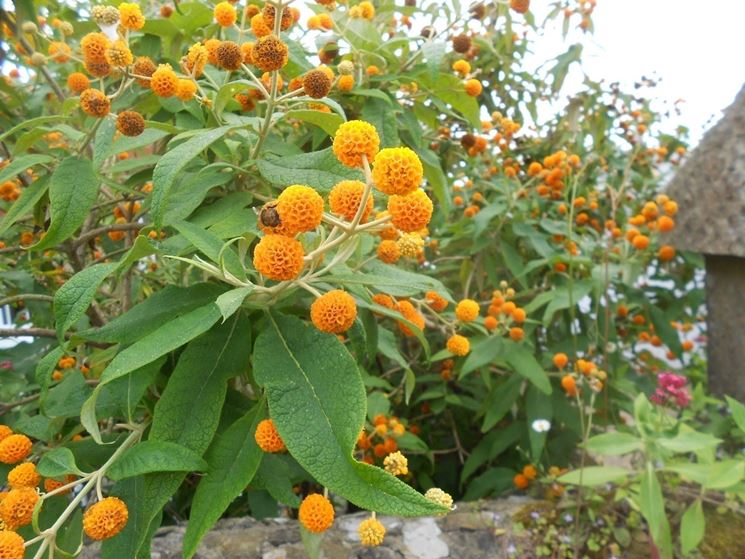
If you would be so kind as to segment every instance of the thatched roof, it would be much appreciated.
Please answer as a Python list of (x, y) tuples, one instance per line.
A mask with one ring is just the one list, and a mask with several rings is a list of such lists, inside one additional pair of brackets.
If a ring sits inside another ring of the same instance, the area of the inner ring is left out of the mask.
[(707, 254), (726, 255), (745, 257), (745, 87), (743, 87), (732, 105), (726, 109), (721, 120), (706, 133), (700, 144), (690, 155), (686, 163), (679, 169), (666, 190), (667, 194), (678, 203), (679, 209), (676, 219), (676, 227), (667, 240), (678, 248)]

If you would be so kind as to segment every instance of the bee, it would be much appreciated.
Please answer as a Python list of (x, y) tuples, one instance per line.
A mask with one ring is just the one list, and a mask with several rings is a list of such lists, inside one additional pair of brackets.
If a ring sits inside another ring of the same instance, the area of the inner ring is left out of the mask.
[(268, 202), (261, 208), (260, 212), (259, 217), (261, 224), (267, 227), (278, 227), (281, 223), (280, 216), (276, 209), (277, 203), (275, 202)]

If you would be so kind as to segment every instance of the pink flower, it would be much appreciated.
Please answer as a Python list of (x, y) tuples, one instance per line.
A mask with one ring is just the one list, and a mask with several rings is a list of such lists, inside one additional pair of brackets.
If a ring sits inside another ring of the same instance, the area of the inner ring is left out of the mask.
[(676, 406), (682, 408), (687, 407), (691, 401), (691, 396), (688, 390), (686, 377), (669, 372), (665, 372), (658, 375), (658, 385), (655, 391), (650, 397), (650, 401), (657, 405), (667, 405)]

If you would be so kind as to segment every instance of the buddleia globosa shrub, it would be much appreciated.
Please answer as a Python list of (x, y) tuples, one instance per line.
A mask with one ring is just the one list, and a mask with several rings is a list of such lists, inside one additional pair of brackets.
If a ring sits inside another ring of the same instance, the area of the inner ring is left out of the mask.
[[(629, 275), (666, 262), (676, 282), (692, 270), (659, 235), (674, 226), (675, 202), (655, 197), (657, 165), (678, 163), (683, 142), (662, 136), (658, 148), (647, 147), (645, 132), (656, 116), (642, 100), (592, 82), (572, 106), (572, 127), (561, 117), (528, 131), (519, 122), (536, 117), (537, 99), (558, 98), (567, 69), (580, 58), (575, 44), (542, 76), (520, 70), (534, 24), (527, 0), (475, 5), (462, 13), (444, 5), (320, 1), (307, 6), (251, 2), (97, 5), (17, 2), (15, 12), (0, 11), (9, 72), (0, 86), (2, 304), (13, 305), (15, 324), (35, 340), (8, 350), (13, 360), (1, 387), (0, 474), (8, 491), (0, 494), (0, 557), (75, 556), (86, 538), (101, 541), (102, 558), (146, 557), (152, 537), (161, 524), (187, 520), (183, 556), (192, 557), (205, 533), (224, 515), (265, 514), (279, 503), (295, 511), (309, 538), (328, 529), (342, 500), (371, 513), (357, 528), (362, 545), (380, 545), (386, 533), (376, 513), (406, 516), (443, 515), (453, 508), (452, 492), (469, 499), (528, 485), (543, 474), (553, 486), (582, 435), (576, 419), (612, 379), (610, 373), (642, 333), (680, 355), (683, 349), (666, 316), (648, 315), (650, 296), (664, 309), (672, 291), (652, 294), (630, 288)], [(549, 17), (590, 30), (593, 2), (556, 3)], [(537, 419), (548, 423), (554, 410), (562, 419), (550, 438), (528, 427)], [(573, 370), (552, 358), (573, 335)], [(590, 295), (603, 312), (577, 316), (577, 301)], [(631, 143), (633, 150), (621, 150), (613, 134)], [(604, 270), (592, 268), (596, 256), (603, 255)], [(627, 393), (625, 364), (617, 375)], [(606, 180), (608, 197), (595, 188)], [(596, 153), (585, 150), (592, 135)]]

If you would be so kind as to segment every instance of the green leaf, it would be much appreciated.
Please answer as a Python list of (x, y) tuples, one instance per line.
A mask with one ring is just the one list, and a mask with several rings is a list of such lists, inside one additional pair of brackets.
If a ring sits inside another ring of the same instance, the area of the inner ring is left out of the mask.
[(253, 485), (257, 487), (266, 489), (274, 499), (290, 507), (298, 508), (301, 503), (301, 499), (293, 490), (293, 480), (292, 469), (289, 464), (294, 464), (297, 469), (299, 468), (292, 458), (286, 455), (266, 454), (262, 459), (258, 470), (253, 481)]
[(710, 490), (721, 490), (726, 489), (740, 482), (745, 474), (745, 463), (740, 460), (729, 459), (707, 464), (687, 463), (675, 464), (667, 467), (666, 469), (677, 473), (683, 477), (691, 480)]
[(589, 452), (606, 455), (621, 455), (640, 450), (642, 447), (642, 441), (638, 438), (628, 433), (616, 432), (609, 432), (592, 437), (587, 441), (586, 448)]
[(654, 328), (655, 333), (658, 334), (664, 343), (675, 355), (679, 356), (683, 354), (683, 350), (678, 331), (671, 326), (671, 321), (662, 310), (657, 307), (649, 304), (646, 308)]
[(98, 196), (98, 182), (91, 163), (89, 159), (73, 156), (62, 161), (52, 175), (49, 188), (49, 193), (51, 208), (51, 223), (44, 237), (37, 243), (30, 248), (34, 250), (41, 250), (55, 245), (69, 238), (85, 220)]
[(709, 448), (715, 447), (723, 441), (707, 433), (703, 433), (692, 431), (681, 432), (674, 437), (669, 439), (663, 438), (658, 439), (657, 443), (662, 447), (673, 452), (685, 453), (697, 451)]
[(551, 385), (547, 375), (532, 353), (524, 345), (509, 340), (505, 340), (505, 354), (507, 363), (520, 375), (529, 381), (543, 393), (549, 395), (552, 391)]
[[(250, 357), (250, 323), (242, 317), (238, 317), (215, 327), (189, 344), (179, 357), (178, 362), (154, 410), (149, 440), (172, 442), (184, 446), (200, 456), (207, 450), (218, 427), (221, 410), (225, 401), (228, 380), (244, 372)], [(142, 520), (130, 529), (129, 523), (118, 539), (130, 539), (124, 548), (118, 548), (119, 554), (111, 557), (136, 557), (143, 546), (149, 550), (148, 535), (159, 526), (158, 518), (162, 510), (183, 481), (185, 473), (147, 473), (134, 505), (134, 516)]]
[(314, 152), (282, 157), (267, 154), (266, 157), (257, 162), (257, 166), (262, 176), (273, 185), (283, 188), (293, 184), (302, 184), (311, 186), (323, 192), (328, 192), (334, 185), (343, 180), (364, 180), (364, 176), (360, 170), (347, 167), (341, 164), (336, 158), (331, 149), (330, 148)]
[(55, 294), (53, 303), (57, 336), (60, 344), (64, 346), (64, 333), (82, 317), (92, 301), (99, 286), (117, 266), (117, 263), (102, 263), (85, 268), (73, 276), (59, 288)]
[(198, 226), (186, 221), (179, 221), (172, 224), (182, 235), (200, 251), (213, 261), (218, 267), (222, 264), (219, 260), (222, 258), (226, 270), (239, 279), (245, 279), (245, 272), (236, 253), (229, 247), (223, 250), (224, 244), (218, 237)]
[(176, 443), (165, 441), (148, 440), (135, 445), (130, 448), (121, 455), (107, 472), (107, 476), (114, 480), (118, 480), (154, 472), (182, 472), (203, 471), (207, 470), (207, 462), (200, 456), (189, 449)]
[(571, 471), (559, 477), (558, 480), (561, 483), (586, 486), (595, 486), (617, 481), (625, 478), (634, 473), (627, 469), (619, 467), (603, 466), (592, 466)]
[(238, 310), (245, 299), (253, 290), (253, 287), (240, 287), (224, 293), (217, 298), (216, 303), (223, 317), (223, 322), (231, 316)]
[(505, 348), (502, 338), (491, 336), (478, 336), (471, 339), (471, 350), (464, 361), (460, 373), (460, 378), (477, 369), (491, 363), (498, 357), (503, 356)]
[(153, 185), (151, 211), (156, 229), (162, 229), (164, 217), (169, 195), (175, 181), (181, 171), (196, 157), (203, 151), (226, 134), (234, 126), (224, 126), (214, 129), (203, 131), (168, 152), (160, 159), (153, 172)]
[(101, 444), (100, 433), (95, 412), (96, 400), (103, 386), (116, 379), (122, 377), (183, 345), (206, 331), (220, 319), (220, 311), (214, 303), (210, 303), (172, 320), (164, 324), (118, 354), (103, 372), (98, 385), (81, 409), (81, 422), (95, 440)]
[(697, 498), (686, 510), (681, 519), (680, 534), (681, 547), (684, 554), (687, 554), (697, 547), (702, 540), (705, 532), (706, 523), (701, 500)]
[(523, 380), (519, 375), (510, 375), (506, 381), (494, 386), (484, 402), (484, 406), (486, 411), (481, 429), (482, 432), (487, 432), (503, 418), (510, 410), (519, 396)]
[(59, 447), (50, 450), (44, 453), (37, 466), (37, 472), (44, 477), (57, 477), (68, 474), (82, 475), (82, 473), (77, 467), (73, 453), (70, 449), (63, 447)]
[(253, 435), (259, 422), (264, 416), (264, 404), (262, 401), (246, 415), (233, 423), (223, 434), (219, 435), (210, 447), (205, 457), (209, 466), (208, 474), (201, 479), (193, 498), (189, 521), (183, 543), (183, 554), (186, 559), (190, 559), (196, 551), (199, 543), (204, 535), (224, 513), (230, 504), (251, 482), (261, 463), (263, 453), (256, 443)]
[(436, 291), (444, 297), (450, 299), (449, 292), (439, 280), (431, 277), (377, 261), (372, 261), (365, 266), (366, 271), (351, 272), (347, 270), (332, 274), (334, 282), (350, 286), (361, 285), (372, 286), (376, 289), (396, 297), (403, 297), (416, 295), (429, 290)]
[(112, 153), (112, 146), (116, 129), (116, 123), (115, 118), (105, 117), (101, 123), (97, 131), (94, 139), (92, 143), (93, 147), (93, 156), (92, 160), (94, 169), (99, 170), (108, 156)]
[(335, 113), (328, 113), (316, 110), (293, 110), (286, 113), (286, 117), (300, 120), (314, 125), (320, 128), (330, 136), (335, 135), (337, 128), (345, 121), (340, 115)]
[(151, 333), (164, 324), (207, 304), (213, 301), (224, 291), (224, 287), (211, 283), (198, 283), (187, 287), (182, 287), (170, 285), (155, 293), (122, 315), (117, 317), (100, 328), (86, 330), (77, 334), (89, 341), (130, 344)]
[(6, 131), (0, 135), (0, 141), (2, 141), (19, 131), (25, 128), (42, 126), (46, 124), (70, 120), (71, 117), (60, 115), (54, 115), (50, 116), (43, 116), (24, 121)]
[(654, 542), (659, 547), (661, 558), (671, 559), (672, 555), (669, 526), (665, 510), (663, 493), (652, 463), (648, 461), (641, 480), (639, 495), (639, 508), (649, 526), (650, 534)]
[(53, 161), (54, 157), (47, 155), (32, 154), (13, 158), (8, 165), (0, 169), (0, 184), (15, 178), (18, 174), (25, 174), (26, 170), (36, 165)]
[(254, 373), (256, 381), (264, 387), (272, 419), (291, 454), (317, 481), (361, 508), (403, 516), (415, 516), (439, 513), (444, 510), (384, 470), (355, 460), (352, 455), (357, 438), (364, 422), (366, 405), (365, 390), (355, 361), (335, 336), (325, 334), (293, 317), (271, 314), (268, 325), (257, 338), (254, 350)]
[(14, 223), (27, 214), (31, 212), (36, 204), (48, 190), (49, 182), (49, 177), (42, 177), (21, 191), (21, 195), (9, 209), (0, 223), (0, 235), (4, 234)]
[(745, 433), (745, 405), (734, 399), (726, 395), (725, 398), (732, 414), (732, 418), (739, 429)]
[(396, 115), (394, 108), (390, 103), (377, 99), (370, 99), (363, 105), (361, 118), (365, 121), (373, 124), (378, 132), (380, 139), (380, 148), (398, 147), (401, 144), (398, 133), (398, 125)]

